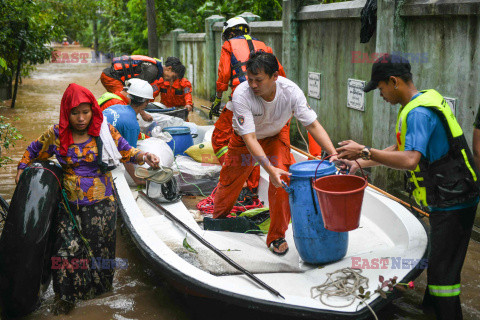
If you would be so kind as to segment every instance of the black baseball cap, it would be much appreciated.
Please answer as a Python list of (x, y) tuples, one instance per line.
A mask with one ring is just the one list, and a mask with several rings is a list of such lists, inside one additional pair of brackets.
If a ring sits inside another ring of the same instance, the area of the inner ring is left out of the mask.
[(385, 54), (376, 60), (373, 64), (372, 68), (371, 79), (363, 89), (364, 92), (368, 92), (377, 88), (379, 81), (387, 79), (391, 76), (400, 76), (411, 72), (411, 66), (408, 60), (405, 58), (397, 55)]

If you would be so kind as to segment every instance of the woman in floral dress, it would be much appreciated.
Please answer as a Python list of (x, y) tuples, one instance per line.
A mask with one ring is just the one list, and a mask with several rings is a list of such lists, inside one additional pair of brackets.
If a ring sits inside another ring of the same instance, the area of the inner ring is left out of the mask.
[[(54, 155), (64, 170), (63, 185), (69, 202), (61, 205), (53, 225), (56, 235), (52, 260), (53, 286), (55, 293), (55, 301), (51, 311), (55, 314), (67, 314), (74, 306), (76, 299), (88, 299), (111, 290), (114, 273), (116, 230), (116, 203), (114, 198), (112, 174), (99, 156), (99, 150), (106, 151), (103, 147), (97, 148), (97, 142), (103, 146), (110, 141), (120, 162), (130, 162), (140, 164), (146, 163), (153, 167), (158, 167), (159, 160), (155, 155), (143, 152), (130, 146), (114, 127), (103, 122), (103, 115), (92, 93), (87, 89), (75, 84), (70, 84), (63, 95), (60, 112), (60, 122), (49, 129), (28, 147), (18, 166), (17, 183), (22, 172), (35, 160), (46, 160)], [(99, 138), (104, 136), (101, 130), (106, 130), (108, 139)]]

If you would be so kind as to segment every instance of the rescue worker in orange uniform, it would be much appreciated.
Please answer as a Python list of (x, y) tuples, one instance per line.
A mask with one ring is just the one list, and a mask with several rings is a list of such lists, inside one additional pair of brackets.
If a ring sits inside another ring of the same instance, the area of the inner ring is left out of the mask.
[[(302, 90), (293, 82), (284, 77), (279, 76), (279, 65), (275, 56), (271, 53), (258, 51), (252, 53), (246, 65), (248, 80), (237, 86), (232, 98), (233, 124), (234, 132), (228, 145), (228, 150), (220, 174), (220, 179), (214, 199), (214, 207), (213, 218), (221, 218), (227, 216), (234, 205), (246, 179), (254, 168), (255, 162), (259, 162), (270, 176), (270, 183), (268, 193), (268, 197), (271, 220), (266, 242), (274, 254), (283, 255), (288, 252), (288, 245), (285, 240), (285, 235), (290, 219), (290, 211), (288, 194), (282, 187), (282, 181), (288, 181), (288, 168), (293, 162), (290, 151), (289, 129), (288, 124), (293, 114), (327, 153), (335, 154), (335, 149), (327, 133), (317, 120), (317, 115), (309, 106)], [(334, 161), (338, 158), (333, 154), (330, 161)]]
[(126, 56), (116, 57), (112, 59), (112, 65), (109, 67), (103, 70), (100, 79), (103, 85), (107, 91), (113, 93), (122, 91), (127, 80), (134, 78), (138, 78), (147, 81), (152, 85), (154, 92), (154, 97), (158, 96), (160, 89), (152, 84), (163, 76), (163, 68), (160, 60), (146, 56), (140, 55), (133, 55), (131, 56)]
[(189, 112), (193, 110), (192, 93), (192, 85), (188, 79), (184, 78), (186, 68), (177, 57), (168, 57), (165, 62), (165, 65), (163, 69), (163, 77), (153, 83), (159, 88), (161, 98), (160, 102), (169, 108), (174, 107), (186, 107)]
[[(238, 85), (247, 80), (246, 69), (246, 62), (251, 51), (261, 50), (272, 53), (272, 49), (263, 42), (253, 38), (249, 34), (249, 24), (241, 17), (235, 17), (224, 23), (222, 38), (225, 41), (222, 47), (218, 71), (218, 78), (216, 84), (216, 98), (211, 108), (209, 116), (220, 116), (215, 123), (215, 127), (212, 137), (212, 145), (215, 153), (221, 164), (224, 163), (225, 156), (228, 150), (228, 143), (233, 133), (232, 124), (231, 95), (221, 114), (219, 113), (222, 95), (230, 86), (233, 93)], [(250, 192), (256, 193), (260, 176), (260, 167), (257, 165), (247, 180), (246, 186)], [(284, 77), (286, 76), (283, 68), (279, 62), (279, 75)], [(247, 190), (243, 190), (243, 194), (250, 194)]]

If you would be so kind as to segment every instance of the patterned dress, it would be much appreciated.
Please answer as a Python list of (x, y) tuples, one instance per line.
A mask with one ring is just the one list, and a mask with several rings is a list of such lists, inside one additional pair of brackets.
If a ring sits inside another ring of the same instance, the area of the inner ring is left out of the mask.
[[(116, 221), (116, 204), (113, 191), (113, 182), (111, 172), (102, 173), (97, 164), (98, 151), (95, 139), (91, 137), (84, 143), (70, 145), (66, 156), (60, 156), (59, 126), (54, 124), (39, 138), (30, 144), (19, 164), (17, 169), (24, 169), (35, 160), (46, 160), (55, 155), (64, 171), (63, 184), (68, 200), (68, 206), (64, 204), (60, 206), (59, 214), (55, 218), (53, 226), (56, 235), (52, 260), (53, 281), (54, 291), (60, 299), (73, 302), (77, 299), (88, 299), (110, 290), (112, 285), (115, 265)], [(131, 147), (113, 126), (109, 125), (110, 132), (122, 157), (121, 162), (135, 162), (135, 157), (141, 151)], [(70, 208), (75, 221), (72, 218), (66, 207)]]

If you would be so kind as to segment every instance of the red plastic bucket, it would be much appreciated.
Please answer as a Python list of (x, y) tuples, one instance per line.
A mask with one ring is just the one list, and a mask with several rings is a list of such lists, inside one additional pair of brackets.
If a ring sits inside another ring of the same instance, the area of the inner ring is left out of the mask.
[(368, 179), (352, 175), (331, 175), (316, 179), (313, 183), (313, 187), (317, 195), (325, 228), (330, 231), (343, 232), (350, 231), (358, 228), (359, 224), (361, 209), (363, 201), (364, 191), (368, 184)]

